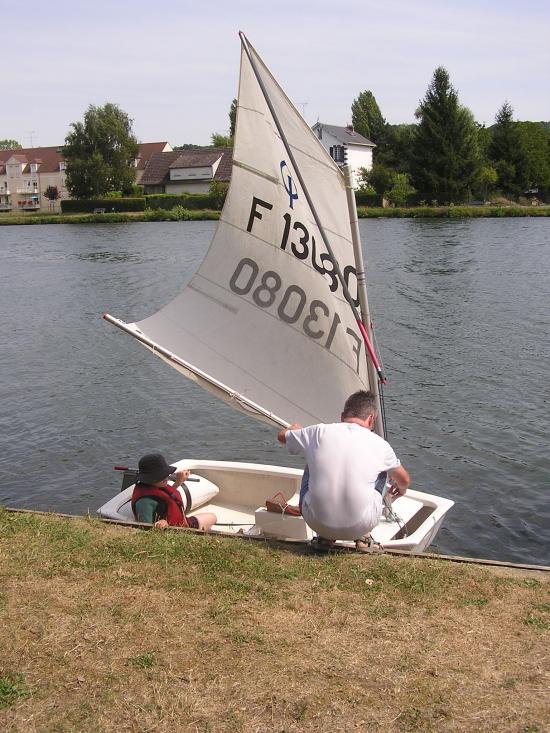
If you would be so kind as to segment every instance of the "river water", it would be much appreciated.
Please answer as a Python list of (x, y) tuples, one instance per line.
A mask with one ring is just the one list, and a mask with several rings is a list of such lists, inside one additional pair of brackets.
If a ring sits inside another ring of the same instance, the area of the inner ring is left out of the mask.
[[(456, 502), (436, 540), (437, 552), (550, 565), (550, 486), (548, 448), (550, 424), (550, 219), (384, 220), (361, 221), (371, 311), (376, 324), (377, 339), (389, 380), (385, 391), (389, 438), (418, 489), (451, 497)], [(235, 412), (177, 374), (132, 339), (100, 319), (105, 310), (127, 321), (140, 320), (168, 301), (194, 273), (206, 251), (215, 226), (211, 221), (156, 223), (0, 227), (1, 391), (0, 505), (76, 513), (93, 512), (119, 489), (119, 477), (111, 468), (116, 464), (135, 465), (141, 453), (160, 449), (168, 458), (191, 457), (298, 465), (276, 442), (274, 430)]]

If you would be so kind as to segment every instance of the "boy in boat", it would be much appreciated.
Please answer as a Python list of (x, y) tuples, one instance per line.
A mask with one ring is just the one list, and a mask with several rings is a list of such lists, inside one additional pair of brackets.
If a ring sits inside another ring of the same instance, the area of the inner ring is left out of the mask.
[(380, 521), (383, 507), (382, 492), (387, 475), (391, 481), (389, 492), (394, 498), (405, 493), (409, 485), (409, 475), (398, 459), (389, 443), (372, 431), (376, 418), (376, 403), (372, 392), (360, 391), (351, 395), (346, 401), (340, 423), (314, 425), (303, 428), (296, 423), (278, 432), (278, 440), (287, 446), (290, 453), (304, 455), (307, 464), (300, 494), (300, 505), (305, 522), (320, 535), (317, 542), (320, 548), (329, 548), (335, 539), (354, 540), (359, 551), (371, 551), (372, 543), (370, 532)]
[[(169, 526), (198, 529), (208, 531), (217, 521), (216, 515), (212, 513), (202, 513), (192, 516), (185, 516), (183, 497), (179, 488), (189, 477), (191, 471), (183, 469), (178, 470), (175, 466), (168, 465), (164, 457), (158, 453), (144, 455), (139, 461), (137, 479), (131, 499), (132, 509), (136, 521), (152, 524), (157, 528), (164, 529)], [(173, 484), (168, 483), (169, 475), (176, 474)]]

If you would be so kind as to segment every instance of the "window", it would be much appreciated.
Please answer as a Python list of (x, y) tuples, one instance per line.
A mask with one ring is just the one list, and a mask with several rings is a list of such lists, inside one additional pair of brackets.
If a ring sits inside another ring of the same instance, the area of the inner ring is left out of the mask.
[(344, 146), (339, 145), (331, 147), (329, 151), (331, 156), (335, 162), (340, 163), (345, 163), (345, 150)]

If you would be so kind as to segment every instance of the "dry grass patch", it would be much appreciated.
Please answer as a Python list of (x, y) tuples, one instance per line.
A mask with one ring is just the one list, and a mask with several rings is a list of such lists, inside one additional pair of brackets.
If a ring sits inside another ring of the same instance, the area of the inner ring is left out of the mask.
[(6, 704), (0, 703), (1, 731), (118, 731), (310, 732), (367, 730), (387, 733), (417, 731), (506, 731), (544, 733), (550, 724), (548, 643), (550, 615), (550, 588), (546, 574), (498, 574), (487, 569), (409, 558), (371, 557), (346, 554), (318, 557), (250, 542), (174, 532), (141, 532), (85, 520), (73, 521), (0, 512), (1, 592), (0, 597), (0, 702), (4, 683)]

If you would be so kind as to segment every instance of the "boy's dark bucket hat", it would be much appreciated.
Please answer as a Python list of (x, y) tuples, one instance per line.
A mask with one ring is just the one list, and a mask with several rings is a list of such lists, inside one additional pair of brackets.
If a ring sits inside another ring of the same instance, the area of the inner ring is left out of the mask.
[(143, 483), (151, 484), (162, 480), (166, 478), (177, 470), (176, 466), (169, 465), (162, 454), (158, 453), (151, 453), (143, 456), (139, 461), (138, 468), (137, 481)]

